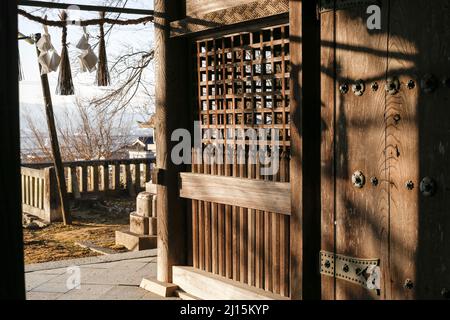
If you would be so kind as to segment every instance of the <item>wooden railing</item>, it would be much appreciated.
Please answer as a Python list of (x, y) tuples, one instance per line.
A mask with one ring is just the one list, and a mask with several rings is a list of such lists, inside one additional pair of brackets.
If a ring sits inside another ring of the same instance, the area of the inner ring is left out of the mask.
[[(145, 188), (145, 183), (149, 181), (154, 160), (150, 159), (132, 159), (130, 160), (106, 160), (71, 162), (64, 163), (67, 190), (70, 199), (78, 199), (94, 197), (125, 195), (135, 196)], [(55, 173), (51, 163), (43, 163), (39, 164), (23, 164), (21, 172), (22, 180), (22, 197), (23, 211), (27, 213), (35, 215), (49, 222), (60, 220), (61, 216), (59, 206), (59, 200), (57, 194)]]

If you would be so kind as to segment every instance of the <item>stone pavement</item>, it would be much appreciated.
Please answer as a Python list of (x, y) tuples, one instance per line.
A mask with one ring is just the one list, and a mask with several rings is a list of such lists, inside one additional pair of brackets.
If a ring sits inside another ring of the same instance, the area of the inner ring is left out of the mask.
[(147, 250), (145, 251), (109, 255), (29, 265), (25, 266), (26, 294), (28, 300), (144, 300), (177, 299), (175, 298), (163, 298), (138, 287), (143, 278), (156, 278), (156, 250)]

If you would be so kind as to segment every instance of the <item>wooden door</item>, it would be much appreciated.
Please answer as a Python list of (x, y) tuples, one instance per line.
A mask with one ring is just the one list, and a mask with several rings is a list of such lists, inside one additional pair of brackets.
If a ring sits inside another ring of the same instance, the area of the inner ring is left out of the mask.
[[(381, 287), (379, 291), (371, 290), (336, 277), (322, 276), (322, 296), (326, 299), (392, 299), (437, 298), (449, 295), (450, 282), (449, 267), (450, 200), (448, 182), (450, 175), (449, 157), (450, 117), (448, 102), (450, 92), (449, 3), (443, 0), (430, 3), (403, 0), (399, 1), (380, 1), (382, 30), (367, 30), (367, 5), (357, 5), (344, 8), (339, 5), (347, 1), (336, 1), (336, 8), (331, 7), (321, 13), (322, 33), (322, 164), (322, 250), (357, 258), (379, 259), (381, 271)], [(358, 170), (364, 175), (365, 183), (362, 188), (355, 187), (351, 177)], [(355, 85), (360, 79), (366, 88), (362, 94)]]

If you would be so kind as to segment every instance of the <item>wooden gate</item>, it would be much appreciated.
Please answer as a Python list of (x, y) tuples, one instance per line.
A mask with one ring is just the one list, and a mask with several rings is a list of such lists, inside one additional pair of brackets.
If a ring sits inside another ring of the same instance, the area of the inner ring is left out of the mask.
[[(196, 268), (284, 296), (289, 296), (289, 228), (290, 200), (289, 177), (290, 123), (289, 104), (290, 83), (289, 25), (280, 25), (249, 32), (242, 32), (195, 41), (196, 75), (198, 82), (198, 119), (201, 123), (203, 156), (194, 152), (192, 172), (196, 174), (182, 174), (181, 196), (192, 199), (192, 224), (193, 264)], [(277, 129), (277, 137), (270, 131), (280, 148), (275, 150), (270, 139), (267, 153), (272, 155), (278, 152), (279, 168), (271, 175), (262, 175), (261, 170), (271, 164), (261, 162), (250, 146), (255, 137), (243, 135), (245, 129)], [(223, 163), (213, 161), (218, 152), (211, 148), (212, 143), (224, 144)], [(213, 129), (214, 138), (206, 134), (208, 129)], [(198, 157), (203, 157), (203, 164), (198, 164)]]
[[(450, 4), (444, 0), (427, 3), (423, 1), (383, 1), (378, 2), (381, 8), (381, 30), (368, 30), (366, 9), (371, 2), (339, 1), (326, 1), (330, 6), (321, 8), (322, 42), (321, 50), (322, 64), (322, 249), (351, 257), (378, 259), (381, 270), (381, 287), (379, 291), (367, 289), (342, 279), (343, 270), (335, 270), (335, 277), (322, 276), (322, 297), (326, 299), (380, 299), (433, 298), (450, 297), (450, 276), (447, 270), (450, 266), (450, 215), (449, 161), (450, 121), (448, 102), (450, 95), (450, 33), (449, 28)], [(351, 178), (359, 170), (362, 174), (360, 180)]]

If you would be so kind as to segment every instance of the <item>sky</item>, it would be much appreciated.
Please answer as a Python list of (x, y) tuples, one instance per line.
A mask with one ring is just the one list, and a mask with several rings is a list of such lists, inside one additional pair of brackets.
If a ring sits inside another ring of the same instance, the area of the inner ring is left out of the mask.
[[(82, 34), (82, 28), (78, 26), (68, 26), (69, 55), (73, 63), (71, 64), (72, 74), (75, 90), (75, 96), (59, 96), (55, 94), (58, 72), (48, 74), (54, 109), (57, 120), (67, 114), (66, 110), (74, 110), (74, 102), (76, 97), (87, 98), (101, 95), (112, 88), (99, 88), (95, 84), (95, 73), (80, 73), (78, 63), (74, 60), (81, 52), (75, 46)], [(36, 117), (38, 126), (45, 125), (43, 109), (43, 99), (36, 51), (35, 47), (24, 41), (19, 41), (19, 51), (22, 71), (25, 79), (19, 83), (20, 95), (21, 127), (23, 133), (26, 134), (28, 129), (23, 114), (31, 114)], [(125, 26), (114, 26), (111, 33), (106, 37), (106, 50), (110, 67), (112, 62), (118, 56), (131, 48), (136, 51), (147, 50), (153, 47), (153, 25), (149, 22), (147, 25)], [(37, 33), (43, 33), (43, 26), (19, 15), (19, 31), (27, 36)], [(140, 131), (137, 127), (137, 121), (147, 120), (148, 115), (136, 111), (133, 107), (126, 114), (127, 118), (136, 123), (133, 127), (133, 134), (146, 133)], [(68, 11), (69, 19), (82, 20), (97, 18), (99, 13), (93, 12), (83, 12), (75, 10)], [(61, 29), (56, 27), (49, 27), (52, 43), (59, 55), (61, 51)], [(147, 0), (128, 0), (126, 7), (133, 8), (152, 9), (153, 1)], [(75, 0), (71, 1), (61, 0), (56, 2), (65, 3), (99, 5), (107, 5), (114, 0)], [(134, 100), (135, 107), (149, 103), (148, 97), (140, 92)], [(47, 9), (48, 20), (58, 20), (59, 9)], [(92, 38), (91, 43), (96, 41), (95, 39), (98, 35), (98, 29), (95, 25), (86, 29)], [(39, 16), (43, 15), (43, 11), (35, 11), (39, 8), (22, 6), (21, 9)], [(145, 74), (145, 80), (153, 83), (153, 64)], [(141, 16), (121, 14), (120, 19), (133, 19)], [(117, 84), (118, 79), (112, 77), (112, 87)], [(109, 29), (109, 25), (105, 25), (105, 30)], [(117, 14), (112, 14), (112, 19)]]

